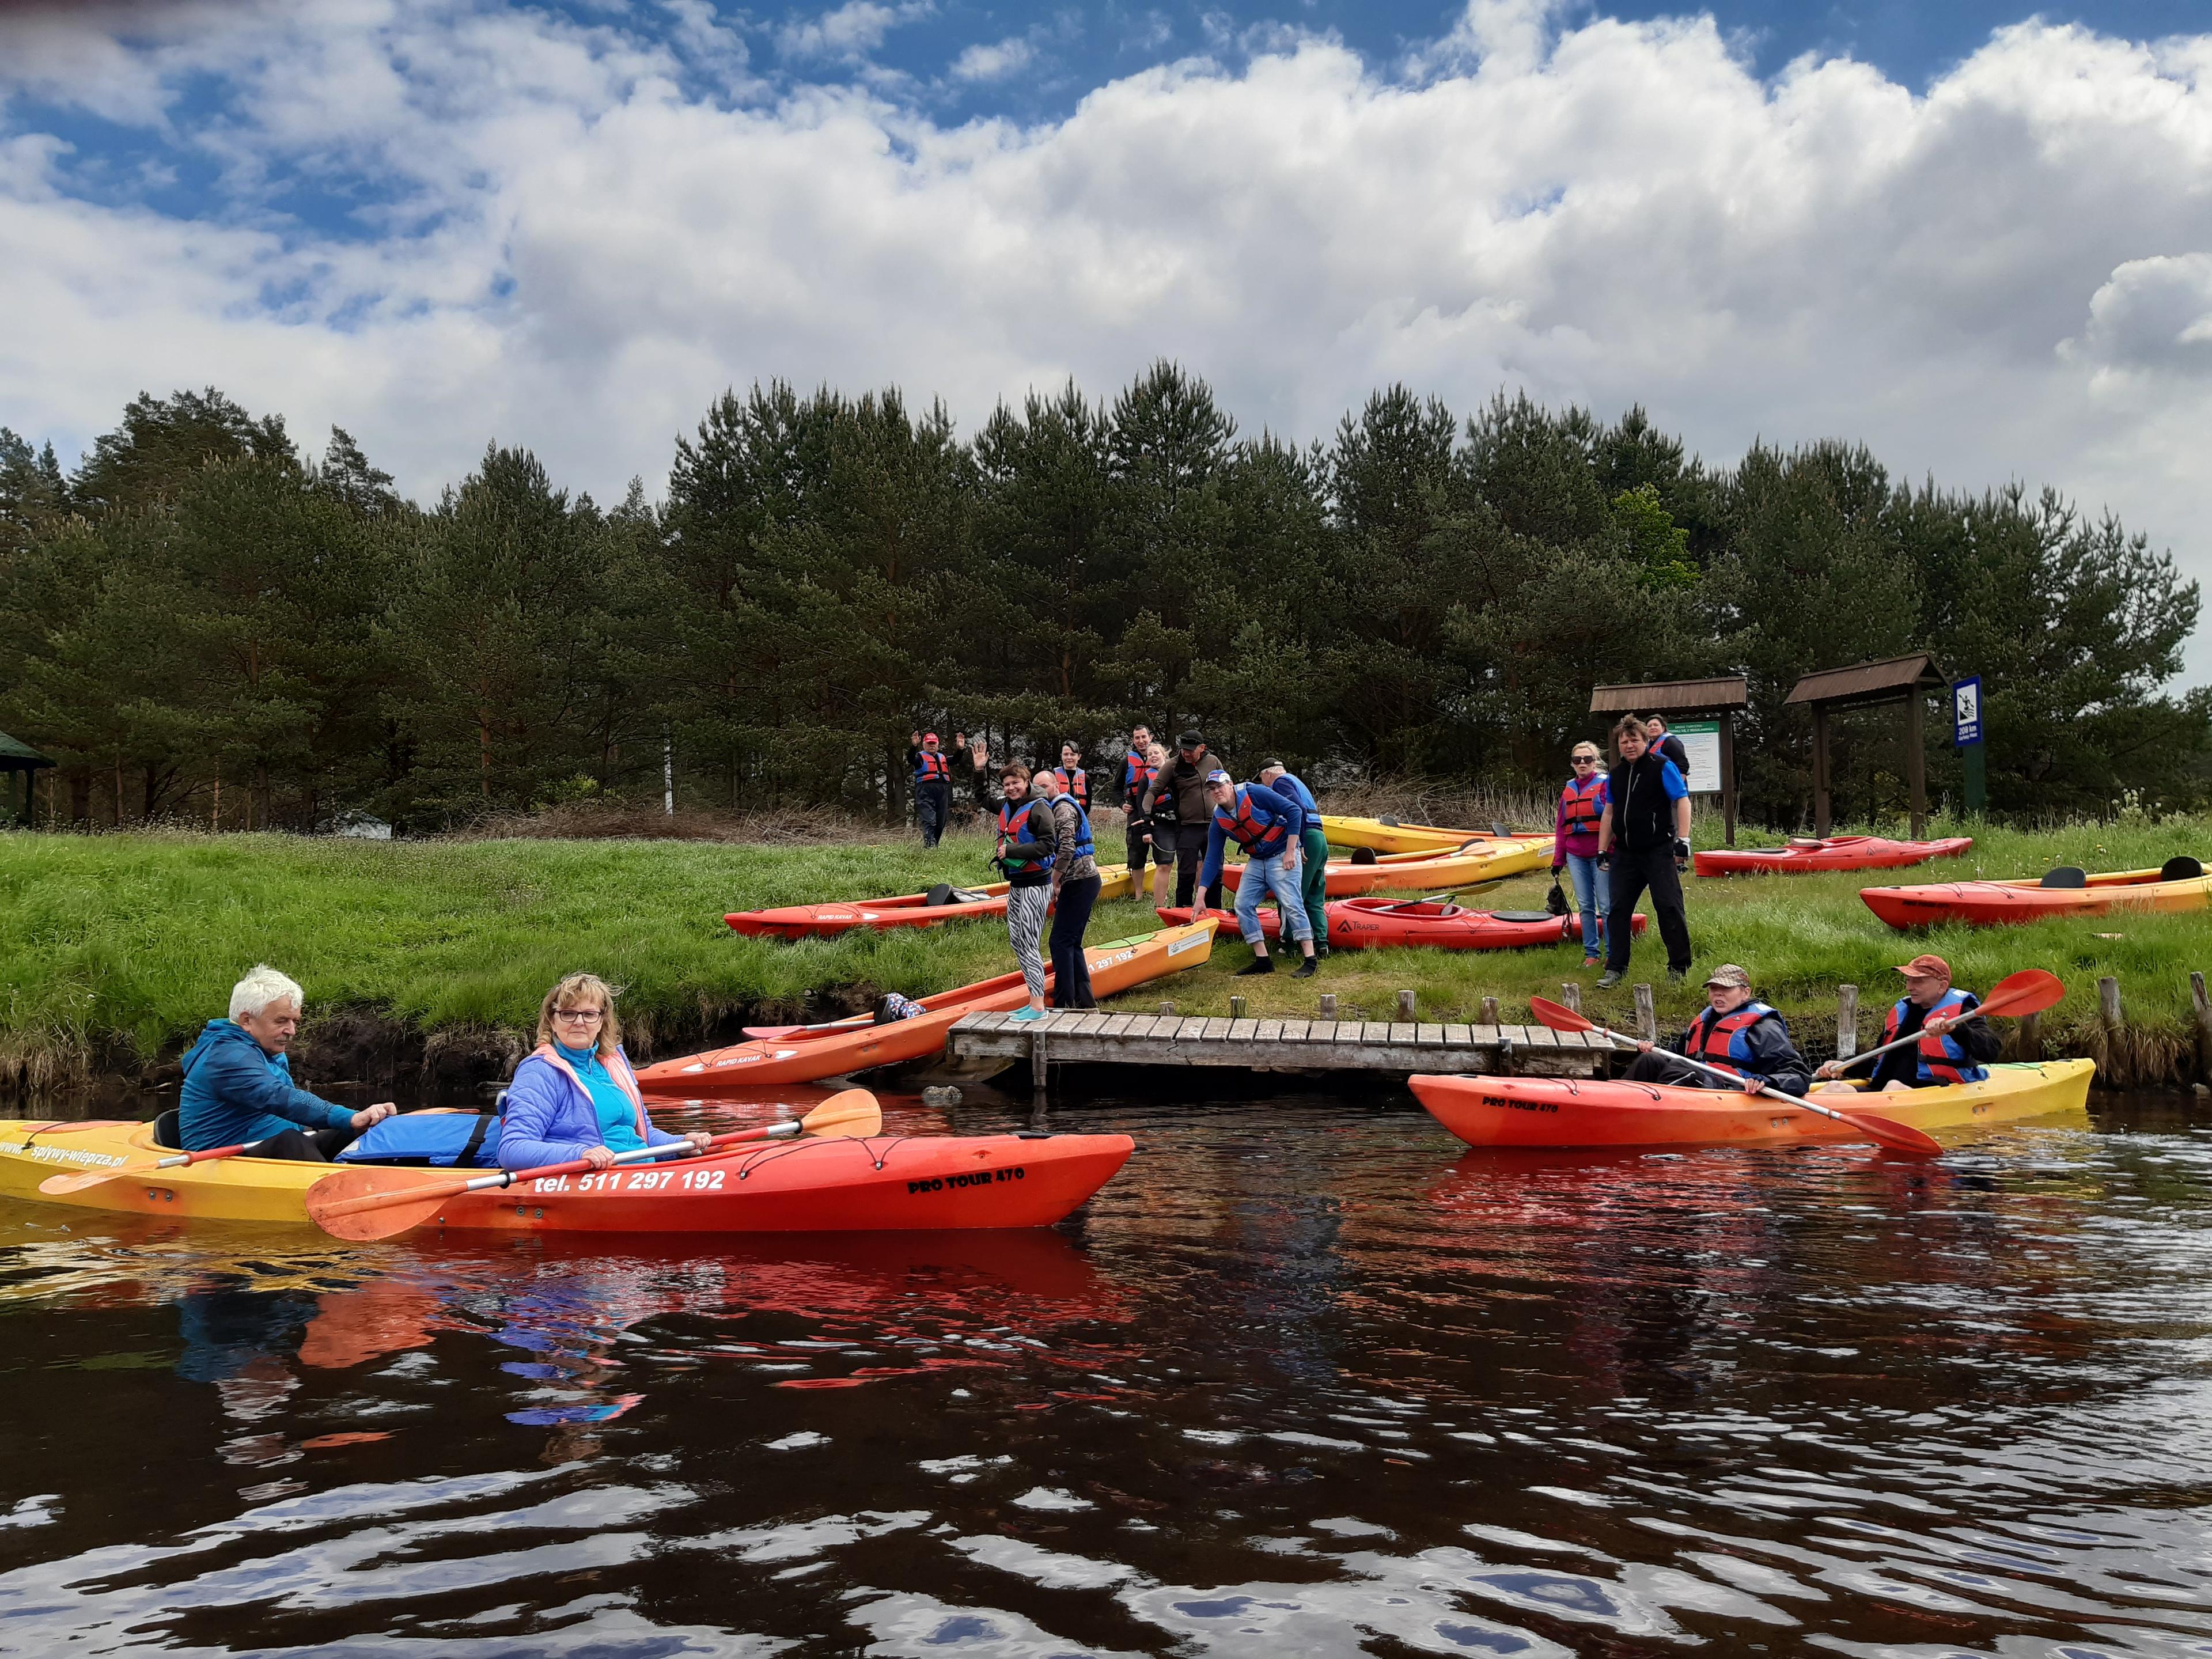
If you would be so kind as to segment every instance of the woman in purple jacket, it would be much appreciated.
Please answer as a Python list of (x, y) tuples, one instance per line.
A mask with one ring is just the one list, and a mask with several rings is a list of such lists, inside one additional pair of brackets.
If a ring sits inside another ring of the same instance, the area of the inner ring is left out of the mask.
[(537, 1048), (519, 1065), (507, 1093), (498, 1149), (501, 1166), (516, 1170), (582, 1159), (596, 1170), (611, 1166), (617, 1153), (650, 1146), (705, 1148), (712, 1137), (703, 1132), (675, 1136), (650, 1123), (632, 1068), (621, 1048), (613, 991), (596, 975), (580, 972), (565, 977), (549, 992), (541, 1007)]
[(1597, 865), (1599, 822), (1608, 799), (1608, 781), (1597, 745), (1587, 741), (1577, 744), (1570, 753), (1573, 774), (1560, 794), (1555, 821), (1554, 857), (1552, 870), (1556, 878), (1563, 869), (1570, 870), (1579, 909), (1585, 967), (1595, 966), (1600, 962), (1601, 920), (1610, 909), (1608, 872)]

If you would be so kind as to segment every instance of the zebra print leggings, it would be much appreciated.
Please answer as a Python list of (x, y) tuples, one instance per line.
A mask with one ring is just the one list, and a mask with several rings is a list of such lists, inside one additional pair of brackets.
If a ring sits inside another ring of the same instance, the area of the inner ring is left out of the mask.
[(1034, 995), (1042, 995), (1045, 990), (1047, 969), (1042, 946), (1042, 936), (1051, 900), (1051, 886), (1044, 885), (1011, 888), (1008, 894), (1007, 924), (1012, 950), (1029, 991)]

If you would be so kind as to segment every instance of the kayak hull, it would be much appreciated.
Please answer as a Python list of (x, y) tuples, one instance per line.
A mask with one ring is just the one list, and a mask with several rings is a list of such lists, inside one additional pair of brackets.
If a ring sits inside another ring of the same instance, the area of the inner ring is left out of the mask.
[(1367, 848), (1380, 854), (1416, 854), (1456, 852), (1468, 842), (1498, 839), (1492, 832), (1430, 825), (1389, 823), (1378, 818), (1322, 814), (1319, 820), (1326, 840), (1332, 848)]
[(1961, 855), (1973, 846), (1972, 837), (1948, 837), (1929, 842), (1899, 842), (1869, 836), (1846, 836), (1759, 849), (1715, 849), (1693, 854), (1694, 872), (1701, 878), (1748, 874), (1784, 874), (1906, 867), (1937, 859)]
[[(1863, 1132), (1781, 1101), (1746, 1096), (1738, 1091), (1708, 1091), (1612, 1081), (1418, 1075), (1409, 1079), (1413, 1093), (1443, 1127), (1470, 1146), (1565, 1148), (1692, 1145), (1865, 1141)], [(2083, 1112), (2094, 1066), (2087, 1060), (1996, 1066), (1984, 1082), (1887, 1095), (1865, 1093), (1818, 1102), (1938, 1134)]]
[[(672, 1099), (708, 1099), (746, 1093), (766, 1085), (806, 1082), (935, 1058), (942, 1054), (949, 1028), (969, 1013), (1012, 1011), (1027, 1002), (1027, 988), (1018, 971), (922, 999), (923, 1015), (878, 1025), (867, 1017), (822, 1027), (805, 1028), (714, 1050), (672, 1058), (637, 1070), (641, 1089), (650, 1097)], [(1086, 949), (1094, 994), (1102, 998), (1208, 961), (1217, 924), (1210, 920)]]
[[(1053, 1135), (1036, 1139), (1009, 1135), (808, 1139), (731, 1149), (723, 1154), (580, 1176), (555, 1176), (452, 1200), (426, 1227), (457, 1231), (735, 1234), (1048, 1227), (1081, 1206), (1125, 1164), (1134, 1146), (1127, 1135)], [(26, 1137), (31, 1122), (0, 1122), (0, 1196), (103, 1212), (307, 1225), (307, 1193), (337, 1170), (331, 1164), (231, 1158), (111, 1181), (56, 1198), (38, 1192), (39, 1182), (53, 1175), (160, 1156), (149, 1123), (98, 1123)], [(407, 1170), (429, 1185), (471, 1171)]]
[[(1005, 916), (1011, 884), (1001, 882), (967, 890), (987, 895), (978, 901), (931, 905), (927, 893), (910, 894), (873, 901), (817, 903), (725, 915), (724, 921), (734, 931), (745, 936), (796, 939), (811, 937), (834, 937), (857, 928), (888, 929), (933, 926), (949, 921)], [(1133, 889), (1133, 878), (1127, 866), (1100, 866), (1100, 899), (1126, 896)]]
[(1954, 922), (1978, 927), (2015, 925), (2052, 917), (2098, 917), (2116, 912), (2185, 913), (2212, 908), (2212, 875), (2161, 883), (2157, 870), (2091, 874), (2083, 888), (2046, 888), (2033, 881), (1980, 881), (1862, 889), (1861, 898), (1877, 916), (1894, 928), (1907, 929)]
[[(1458, 950), (1517, 949), (1580, 940), (1578, 918), (1547, 916), (1536, 921), (1510, 920), (1494, 913), (1441, 904), (1398, 905), (1383, 897), (1331, 902), (1324, 908), (1331, 950), (1419, 947)], [(1271, 941), (1280, 938), (1281, 915), (1272, 904), (1261, 908), (1257, 918), (1264, 937)], [(1187, 924), (1194, 913), (1188, 908), (1162, 908), (1158, 912), (1164, 922)], [(1237, 929), (1237, 919), (1231, 911), (1206, 911), (1219, 922), (1224, 936)], [(1648, 925), (1645, 916), (1637, 913), (1632, 931), (1640, 935)]]
[[(1328, 898), (1348, 898), (1378, 891), (1445, 892), (1522, 874), (1548, 864), (1553, 839), (1549, 836), (1486, 839), (1466, 852), (1397, 854), (1382, 856), (1370, 865), (1331, 858), (1326, 874), (1325, 889)], [(1238, 862), (1224, 862), (1221, 883), (1226, 890), (1237, 891), (1246, 866)]]

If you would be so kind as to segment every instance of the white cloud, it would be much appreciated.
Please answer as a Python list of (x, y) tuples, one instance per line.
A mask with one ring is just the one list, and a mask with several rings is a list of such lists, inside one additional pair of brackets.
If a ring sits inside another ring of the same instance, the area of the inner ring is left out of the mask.
[(875, 0), (848, 0), (848, 3), (812, 20), (788, 23), (776, 32), (779, 45), (786, 57), (802, 59), (850, 60), (863, 58), (878, 49), (894, 27), (928, 15), (934, 8), (927, 0), (910, 0), (896, 6), (877, 3)]
[(974, 83), (995, 82), (1021, 72), (1033, 63), (1037, 53), (1030, 41), (1019, 37), (1010, 37), (994, 44), (974, 44), (963, 50), (949, 70), (954, 80)]
[[(1467, 410), (1503, 386), (1613, 413), (1637, 401), (1711, 458), (1730, 459), (1752, 439), (1864, 438), (1899, 476), (1976, 488), (2020, 476), (2110, 507), (2212, 576), (2212, 488), (2201, 461), (2212, 395), (2212, 36), (2142, 46), (2035, 23), (2003, 30), (1920, 97), (1853, 61), (1802, 62), (1762, 84), (1705, 19), (1559, 28), (1543, 6), (1484, 0), (1458, 35), (1405, 79), (1380, 76), (1330, 41), (1283, 43), (1233, 71), (1201, 61), (1151, 70), (1096, 89), (1062, 121), (940, 126), (908, 103), (847, 86), (704, 96), (698, 59), (730, 46), (654, 40), (465, 0), (307, 0), (278, 9), (226, 7), (157, 38), (42, 21), (34, 42), (0, 23), (0, 76), (144, 122), (185, 125), (168, 95), (186, 74), (228, 77), (231, 107), (175, 139), (222, 162), (233, 193), (194, 220), (72, 198), (66, 147), (35, 135), (0, 139), (0, 301), (16, 325), (0, 332), (0, 422), (81, 444), (138, 391), (215, 382), (311, 436), (335, 420), (423, 495), (467, 469), (489, 437), (534, 446), (559, 475), (607, 495), (633, 472), (664, 476), (672, 443), (725, 385), (769, 377), (941, 394), (971, 427), (997, 398), (1073, 375), (1105, 392), (1163, 354), (1208, 376), (1246, 428), (1323, 435), (1376, 384), (1399, 376)], [(285, 222), (258, 179), (288, 169), (377, 185), (360, 234), (326, 234)], [(863, 2), (820, 18), (819, 56), (872, 51), (898, 14)]]

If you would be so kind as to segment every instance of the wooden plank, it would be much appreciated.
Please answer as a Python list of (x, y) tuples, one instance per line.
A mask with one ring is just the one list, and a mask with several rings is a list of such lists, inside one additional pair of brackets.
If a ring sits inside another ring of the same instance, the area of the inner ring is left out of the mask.
[(1387, 1045), (1390, 1041), (1390, 1025), (1386, 1022), (1364, 1022), (1360, 1029), (1362, 1042), (1370, 1045)]
[(1282, 1023), (1281, 1041), (1289, 1043), (1304, 1043), (1308, 1041), (1311, 1022), (1305, 1020), (1286, 1020)]
[(1557, 1036), (1549, 1028), (1540, 1025), (1526, 1027), (1527, 1036), (1525, 1045), (1533, 1049), (1556, 1049), (1559, 1046)]
[(1283, 1021), (1276, 1020), (1258, 1020), (1254, 1036), (1255, 1042), (1265, 1045), (1279, 1044), (1281, 1041)]
[(1191, 1042), (1199, 1041), (1203, 1036), (1208, 1022), (1203, 1018), (1188, 1017), (1178, 1020), (1174, 1039), (1179, 1042)]
[(1204, 1020), (1200, 1035), (1203, 1041), (1218, 1042), (1226, 1038), (1232, 1022), (1225, 1018), (1216, 1018)]
[(1419, 1026), (1415, 1022), (1394, 1022), (1389, 1026), (1390, 1040), (1394, 1044), (1412, 1047), (1416, 1046)]
[(965, 1016), (955, 1024), (953, 1030), (979, 1031), (994, 1030), (1002, 1025), (1008, 1017), (1005, 1012), (988, 1012)]
[(1364, 1039), (1365, 1027), (1362, 1022), (1346, 1020), (1338, 1022), (1333, 1047), (1361, 1043)]
[(1420, 1023), (1416, 1024), (1415, 1039), (1417, 1045), (1425, 1048), (1441, 1048), (1444, 1042), (1444, 1027), (1440, 1024)]
[(1249, 1042), (1256, 1039), (1259, 1022), (1249, 1018), (1231, 1019), (1225, 1036), (1232, 1042)]
[(1086, 1017), (1076, 1024), (1074, 1030), (1077, 1034), (1087, 1036), (1100, 1036), (1108, 1030), (1115, 1017), (1105, 1012), (1093, 1010)]
[(1474, 1028), (1468, 1024), (1448, 1023), (1443, 1027), (1444, 1043), (1449, 1047), (1471, 1047), (1474, 1044)]

